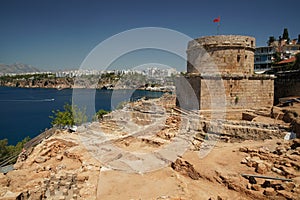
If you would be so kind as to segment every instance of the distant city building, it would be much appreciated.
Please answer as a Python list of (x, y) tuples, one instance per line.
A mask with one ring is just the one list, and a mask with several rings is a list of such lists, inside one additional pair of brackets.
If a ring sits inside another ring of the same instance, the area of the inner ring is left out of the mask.
[(173, 74), (177, 74), (178, 72), (176, 70), (171, 68), (167, 69), (163, 69), (156, 67), (150, 67), (148, 68), (144, 70), (143, 69), (143, 74), (149, 77), (150, 78), (160, 78), (169, 77), (173, 75)]
[(271, 69), (272, 62), (274, 61), (274, 55), (276, 54), (276, 50), (275, 47), (271, 46), (267, 46), (263, 47), (259, 47), (255, 48), (254, 63), (254, 70), (255, 72), (262, 71), (266, 71)]
[(272, 66), (272, 70), (275, 72), (285, 71), (289, 71), (290, 70), (290, 66), (291, 66), (295, 63), (296, 59), (296, 57), (292, 56), (294, 57), (292, 57), (288, 59), (283, 60), (277, 63)]
[(291, 40), (288, 36), (287, 29), (285, 29), (284, 34), (277, 39), (274, 38), (274, 36), (269, 37), (268, 46), (261, 47), (257, 47), (255, 50), (254, 67), (254, 71), (257, 73), (263, 72), (271, 70), (273, 72), (277, 72), (280, 70), (288, 70), (290, 65), (291, 65), (295, 62), (294, 59), (295, 55), (300, 52), (300, 35), (298, 35), (298, 39), (293, 39)]
[(289, 59), (296, 55), (298, 53), (300, 53), (300, 44), (297, 44), (296, 43), (292, 44), (284, 45), (282, 48), (282, 59)]

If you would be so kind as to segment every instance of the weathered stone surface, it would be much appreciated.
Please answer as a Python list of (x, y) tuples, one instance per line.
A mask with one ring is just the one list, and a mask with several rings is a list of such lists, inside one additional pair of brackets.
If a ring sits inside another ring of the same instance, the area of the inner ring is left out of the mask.
[(57, 199), (61, 200), (65, 200), (67, 198), (65, 196), (61, 196)]
[(0, 185), (6, 186), (10, 186), (9, 185), (10, 182), (8, 177), (2, 173), (0, 173)]
[(296, 186), (295, 183), (291, 182), (284, 182), (281, 184), (284, 189), (284, 190), (289, 191), (293, 190)]
[(250, 176), (249, 179), (249, 183), (252, 184), (256, 184), (257, 183), (256, 179), (252, 176)]
[(180, 160), (181, 159), (178, 159), (174, 162), (172, 162), (171, 166), (174, 170), (184, 174), (185, 175), (186, 175), (195, 180), (197, 180), (201, 178), (200, 174), (194, 169), (193, 164), (192, 166), (189, 162)]
[(284, 114), (280, 108), (274, 106), (273, 108), (272, 106), (271, 113), (271, 117), (275, 119), (276, 120), (282, 120), (284, 115)]
[[(214, 69), (210, 65), (212, 61), (217, 65), (220, 72), (232, 74), (232, 73), (241, 74), (253, 74), (254, 51), (255, 45), (255, 38), (247, 36), (233, 35), (219, 35), (217, 36), (209, 36), (198, 38), (194, 40), (189, 42), (187, 50), (188, 54), (187, 58), (189, 63), (188, 62), (187, 71), (189, 73), (215, 73)], [(200, 49), (204, 47), (210, 57), (205, 54)]]
[(242, 115), (242, 120), (252, 121), (252, 120), (258, 116), (259, 115), (257, 115), (253, 113), (247, 112), (243, 112)]
[(268, 171), (267, 166), (263, 163), (258, 163), (258, 164), (255, 170), (257, 173), (264, 174)]
[(300, 185), (300, 176), (296, 177), (295, 177), (292, 179), (295, 184)]
[(90, 178), (86, 175), (79, 174), (77, 177), (77, 181), (79, 182), (83, 182), (89, 179)]
[(299, 138), (300, 138), (300, 117), (297, 118), (293, 121), (291, 127), (292, 125), (292, 130), (296, 133), (296, 137)]
[(263, 188), (266, 188), (271, 187), (271, 182), (267, 180), (266, 179), (262, 185)]
[(61, 161), (63, 158), (63, 156), (61, 155), (57, 155), (56, 158), (56, 160)]
[(49, 171), (50, 170), (53, 168), (51, 165), (47, 165), (45, 168), (45, 170)]
[(47, 161), (48, 160), (44, 157), (38, 156), (40, 157), (36, 157), (34, 161), (37, 163), (43, 163)]
[(257, 184), (255, 184), (251, 186), (251, 189), (255, 191), (260, 191), (260, 186)]
[(248, 148), (246, 147), (240, 147), (239, 150), (240, 152), (244, 152), (247, 153), (248, 152)]
[(280, 195), (278, 196), (282, 196), (286, 199), (289, 200), (295, 199), (295, 197), (294, 199), (295, 195), (288, 191), (283, 190), (279, 190), (276, 192)]
[[(274, 87), (274, 78), (266, 75), (253, 75), (254, 63), (255, 38), (247, 36), (233, 35), (220, 35), (218, 36), (211, 36), (199, 38), (189, 42), (187, 52), (187, 61), (188, 59), (187, 70), (188, 74), (185, 78), (192, 87), (193, 92), (188, 91), (187, 87), (183, 87), (180, 83), (176, 84), (177, 97), (180, 103), (180, 106), (186, 109), (191, 109), (210, 110), (215, 105), (224, 103), (224, 96), (226, 99), (226, 108), (248, 108), (273, 105)], [(194, 101), (191, 93), (195, 93), (197, 97)], [(222, 80), (222, 87), (220, 87), (220, 81), (215, 80)], [(203, 47), (207, 51), (203, 53)], [(178, 83), (182, 80), (178, 78)]]
[(263, 193), (264, 195), (268, 196), (272, 196), (276, 195), (276, 191), (272, 188), (266, 188)]
[(298, 114), (296, 112), (287, 110), (288, 111), (285, 111), (284, 115), (282, 120), (287, 123), (289, 123), (295, 120), (298, 116)]

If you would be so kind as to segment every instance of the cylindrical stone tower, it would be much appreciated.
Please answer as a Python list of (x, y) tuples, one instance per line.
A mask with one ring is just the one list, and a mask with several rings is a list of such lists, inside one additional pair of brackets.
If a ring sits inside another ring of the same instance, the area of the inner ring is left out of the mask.
[(230, 35), (219, 35), (215, 36), (208, 36), (199, 38), (189, 42), (188, 44), (187, 55), (188, 62), (187, 65), (187, 73), (206, 74), (230, 74), (249, 75), (253, 74), (254, 64), (255, 38), (250, 36)]

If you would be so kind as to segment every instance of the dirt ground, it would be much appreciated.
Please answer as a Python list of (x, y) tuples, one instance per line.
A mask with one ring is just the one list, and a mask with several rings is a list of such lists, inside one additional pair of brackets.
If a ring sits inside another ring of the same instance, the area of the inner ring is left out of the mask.
[[(237, 134), (226, 134), (227, 140), (217, 139), (210, 151), (205, 141), (205, 133), (199, 134), (202, 130), (197, 126), (192, 132), (191, 127), (186, 129), (190, 135), (195, 134), (194, 139), (188, 140), (179, 134), (180, 124), (184, 119), (172, 111), (163, 112), (163, 104), (155, 107), (148, 102), (143, 107), (143, 102), (138, 102), (131, 108), (114, 114), (115, 118), (110, 117), (102, 122), (96, 122), (84, 127), (74, 133), (59, 131), (35, 147), (25, 160), (20, 159), (15, 165), (15, 170), (0, 175), (0, 200), (19, 199), (58, 199), (62, 200), (81, 199), (99, 199), (104, 200), (125, 199), (184, 200), (193, 199), (197, 200), (262, 199), (300, 199), (300, 138), (287, 141), (280, 137), (270, 137), (273, 139), (258, 138), (254, 140), (244, 139), (227, 139)], [(274, 124), (284, 127), (290, 125), (280, 119), (274, 123), (274, 119), (266, 116), (258, 116), (251, 122), (243, 122), (237, 125), (239, 131), (251, 131), (258, 126), (258, 130), (265, 130), (260, 127), (273, 128), (268, 133), (277, 132), (281, 130), (274, 130)], [(175, 142), (181, 145), (188, 143), (190, 145), (183, 151), (177, 151), (176, 146), (167, 146)], [(208, 148), (207, 155), (203, 157), (198, 150)], [(300, 110), (300, 105), (295, 105), (284, 109)], [(149, 153), (156, 162), (148, 162)], [(165, 120), (164, 126), (159, 126), (161, 120)], [(230, 127), (234, 127), (237, 122), (233, 122)], [(271, 178), (281, 178), (285, 180), (275, 180)], [(161, 149), (170, 147), (170, 151)], [(129, 116), (135, 116), (133, 121)], [(266, 177), (258, 178), (254, 175)], [(144, 109), (148, 106), (150, 110)], [(204, 137), (199, 139), (199, 135)], [(140, 170), (145, 168), (149, 170)]]
[[(164, 168), (156, 171), (144, 174), (130, 174), (118, 171), (114, 171), (108, 170), (100, 173), (97, 194), (98, 199), (118, 199), (121, 197), (125, 199), (206, 199), (287, 199), (283, 195), (265, 196), (263, 193), (265, 189), (258, 184), (259, 191), (248, 189), (249, 185), (249, 180), (241, 176), (241, 174), (260, 174), (255, 172), (255, 168), (246, 166), (240, 162), (247, 156), (244, 152), (240, 152), (240, 147), (248, 147), (252, 149), (268, 148), (270, 150), (275, 150), (278, 142), (283, 142), (279, 139), (277, 140), (270, 140), (262, 142), (254, 141), (245, 141), (241, 143), (230, 143), (218, 142), (211, 152), (204, 158), (199, 158), (197, 152), (191, 151), (186, 152), (180, 159), (186, 161), (192, 165), (196, 172), (200, 175), (199, 179), (195, 180), (185, 173), (184, 170), (178, 172), (169, 167)], [(277, 173), (269, 172), (263, 175), (268, 175), (272, 177), (278, 177)], [(299, 199), (299, 193), (295, 194), (291, 199)], [(265, 179), (256, 179), (260, 184), (264, 183)], [(283, 181), (279, 181), (279, 184), (283, 183)], [(297, 174), (299, 180), (299, 171)], [(221, 177), (225, 178), (223, 181)], [(270, 181), (276, 183), (276, 181)]]

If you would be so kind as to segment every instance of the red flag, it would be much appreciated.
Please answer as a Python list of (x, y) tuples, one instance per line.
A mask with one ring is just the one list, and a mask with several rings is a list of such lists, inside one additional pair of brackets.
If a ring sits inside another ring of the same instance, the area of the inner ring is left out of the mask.
[(219, 17), (214, 19), (213, 22), (220, 22), (220, 15)]

